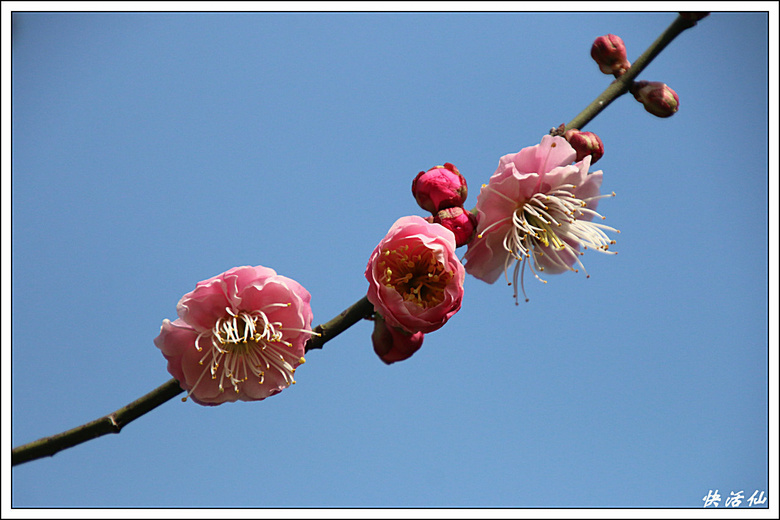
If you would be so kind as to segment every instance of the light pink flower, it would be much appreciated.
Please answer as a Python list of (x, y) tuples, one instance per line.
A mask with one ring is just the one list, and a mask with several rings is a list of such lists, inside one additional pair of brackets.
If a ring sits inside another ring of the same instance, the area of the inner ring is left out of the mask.
[(398, 219), (370, 256), (365, 273), (369, 286), (367, 298), (374, 306), (375, 312), (379, 313), (390, 326), (398, 327), (410, 333), (434, 331), (444, 325), (448, 319), (460, 309), (462, 299), (465, 274), (463, 266), (455, 254), (455, 236), (451, 231), (438, 224), (432, 224), (418, 216), (409, 216)]
[(424, 338), (424, 333), (420, 332), (411, 334), (396, 327), (389, 326), (381, 316), (377, 315), (374, 320), (374, 329), (371, 337), (373, 346), (375, 352), (383, 362), (389, 365), (393, 363), (407, 359), (413, 355), (422, 345)]
[(311, 334), (312, 315), (309, 292), (294, 280), (278, 275), (272, 268), (244, 266), (234, 268), (197, 284), (195, 289), (182, 297), (177, 306), (178, 318), (174, 322), (164, 319), (159, 336), (153, 341), (168, 361), (168, 370), (181, 386), (196, 403), (215, 406), (224, 402), (261, 400), (277, 393), (295, 382), (293, 377), (296, 367), (304, 362), (305, 345)]
[[(578, 270), (572, 267), (576, 264), (584, 269), (578, 257), (582, 254), (580, 247), (606, 252), (614, 240), (610, 240), (604, 231), (620, 231), (591, 221), (595, 217), (604, 218), (595, 211), (599, 199), (615, 194), (599, 195), (602, 178), (602, 171), (589, 173), (590, 155), (572, 166), (576, 152), (564, 138), (546, 135), (539, 144), (502, 157), (496, 171), (487, 185), (483, 185), (476, 204), (478, 223), (476, 237), (470, 242), (464, 258), (467, 273), (491, 284), (516, 261), (513, 277), (516, 298), (518, 273), (527, 263), (537, 279), (543, 281), (536, 272), (541, 271), (552, 274)], [(533, 254), (533, 262), (527, 261)]]

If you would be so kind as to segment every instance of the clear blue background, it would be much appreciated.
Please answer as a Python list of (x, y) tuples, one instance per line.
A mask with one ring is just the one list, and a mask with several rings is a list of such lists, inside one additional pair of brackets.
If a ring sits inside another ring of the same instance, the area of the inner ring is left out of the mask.
[[(708, 490), (719, 490), (724, 502), (731, 491), (767, 490), (767, 269), (767, 14), (715, 13), (678, 37), (639, 77), (668, 83), (680, 95), (680, 111), (670, 119), (655, 119), (630, 96), (621, 97), (586, 127), (605, 142), (604, 189), (618, 194), (599, 205), (609, 224), (621, 229), (614, 257), (590, 251), (582, 258), (589, 273), (549, 276), (547, 285), (526, 279), (529, 302), (515, 306), (510, 287), (467, 278), (462, 310), (409, 360), (387, 367), (372, 352), (369, 322), (361, 322), (308, 356), (295, 386), (268, 400), (207, 408), (173, 399), (121, 431), (13, 469), (13, 507), (701, 507)], [(632, 62), (675, 19), (676, 13), (189, 13), (21, 13), (13, 18), (13, 446), (58, 433), (113, 411), (170, 379), (164, 358), (152, 343), (164, 318), (175, 318), (176, 302), (198, 282), (238, 265), (263, 264), (299, 281), (311, 292), (316, 324), (326, 321), (366, 294), (363, 272), (370, 253), (397, 217), (420, 213), (409, 190), (416, 172), (448, 161), (457, 165), (470, 184), (469, 208), (503, 155), (537, 143), (552, 127), (571, 120), (611, 82), (588, 56), (593, 38), (613, 32), (625, 40)]]

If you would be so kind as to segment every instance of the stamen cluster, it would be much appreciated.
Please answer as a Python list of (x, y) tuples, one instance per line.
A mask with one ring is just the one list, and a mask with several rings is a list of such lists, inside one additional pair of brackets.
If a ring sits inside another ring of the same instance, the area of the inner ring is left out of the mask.
[(383, 283), (388, 287), (393, 288), (406, 301), (411, 301), (423, 308), (428, 308), (440, 304), (444, 299), (444, 293), (448, 283), (452, 277), (452, 272), (446, 270), (445, 266), (436, 258), (433, 251), (418, 244), (414, 251), (410, 252), (410, 246), (406, 244), (396, 249), (384, 249), (379, 258), (379, 267), (384, 273)]
[[(270, 323), (265, 313), (261, 310), (249, 312), (241, 311), (237, 313), (229, 308), (225, 308), (227, 316), (219, 319), (211, 331), (202, 331), (196, 339), (195, 346), (199, 352), (205, 349), (199, 344), (202, 338), (207, 337), (211, 340), (199, 362), (202, 366), (210, 357), (208, 370), (204, 369), (202, 376), (208, 371), (213, 379), (219, 379), (219, 390), (224, 391), (223, 380), (227, 379), (236, 393), (240, 392), (239, 384), (248, 380), (250, 375), (255, 377), (261, 385), (265, 383), (265, 371), (274, 369), (287, 385), (294, 384), (295, 362), (295, 354), (291, 351), (292, 343), (283, 339), (280, 322)], [(304, 357), (298, 357), (296, 366), (305, 362)]]

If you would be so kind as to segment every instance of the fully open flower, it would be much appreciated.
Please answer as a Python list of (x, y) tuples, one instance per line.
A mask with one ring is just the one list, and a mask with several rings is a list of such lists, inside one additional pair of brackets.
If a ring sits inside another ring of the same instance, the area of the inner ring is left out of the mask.
[(278, 275), (272, 268), (244, 266), (234, 268), (197, 284), (195, 289), (182, 297), (177, 306), (179, 318), (174, 321), (164, 320), (159, 335), (154, 342), (168, 361), (168, 370), (181, 386), (196, 403), (215, 406), (224, 402), (240, 400), (246, 401), (261, 400), (277, 393), (295, 382), (293, 376), (298, 365), (304, 363), (305, 344), (311, 334), (312, 315), (309, 292), (294, 280)]
[(463, 266), (455, 254), (456, 245), (454, 233), (442, 226), (430, 223), (418, 216), (408, 216), (397, 220), (370, 256), (365, 275), (369, 283), (367, 298), (389, 326), (398, 327), (412, 334), (418, 332), (429, 333), (443, 326), (449, 318), (459, 310), (462, 302), (465, 273)]
[(575, 264), (584, 269), (579, 259), (581, 247), (606, 252), (614, 241), (608, 238), (604, 231), (618, 231), (602, 224), (592, 222), (593, 217), (604, 218), (595, 211), (599, 199), (615, 194), (599, 195), (602, 178), (602, 171), (589, 173), (590, 155), (572, 165), (577, 153), (563, 137), (544, 136), (539, 145), (524, 148), (520, 152), (503, 156), (496, 171), (487, 185), (483, 186), (477, 200), (476, 208), (478, 216), (477, 236), (470, 242), (464, 258), (467, 272), (491, 284), (516, 261), (513, 277), (516, 298), (518, 275), (524, 292), (522, 277), (526, 263), (540, 281), (539, 271), (556, 274), (569, 270), (576, 272)]

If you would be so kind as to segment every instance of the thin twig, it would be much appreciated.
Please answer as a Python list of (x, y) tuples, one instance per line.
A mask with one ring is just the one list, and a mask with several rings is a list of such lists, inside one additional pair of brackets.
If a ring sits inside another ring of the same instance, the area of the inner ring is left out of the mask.
[(581, 129), (617, 98), (628, 92), (635, 79), (666, 46), (685, 30), (696, 25), (696, 22), (679, 14), (675, 20), (628, 69), (625, 73), (613, 82), (610, 86), (579, 114), (565, 126), (565, 130), (574, 129)]
[(321, 349), (325, 342), (329, 341), (342, 332), (359, 321), (372, 315), (374, 310), (373, 306), (368, 300), (365, 296), (331, 320), (314, 328), (314, 332), (320, 335), (313, 335), (308, 341), (305, 348), (306, 352), (313, 349)]
[[(108, 415), (59, 434), (37, 440), (17, 447), (12, 450), (12, 466), (47, 456), (52, 456), (58, 452), (104, 435), (118, 433), (127, 424), (183, 392), (183, 390), (175, 379), (171, 379), (151, 392)], [(329, 321), (312, 329), (320, 336), (312, 336), (307, 343), (305, 348), (307, 352), (312, 349), (321, 349), (325, 343), (362, 319), (373, 315), (373, 307), (364, 296), (363, 298)]]
[(12, 449), (12, 466), (47, 456), (51, 456), (60, 451), (106, 434), (119, 433), (124, 426), (134, 420), (174, 397), (183, 391), (175, 379), (171, 379), (151, 392), (108, 415), (59, 434), (41, 439)]

